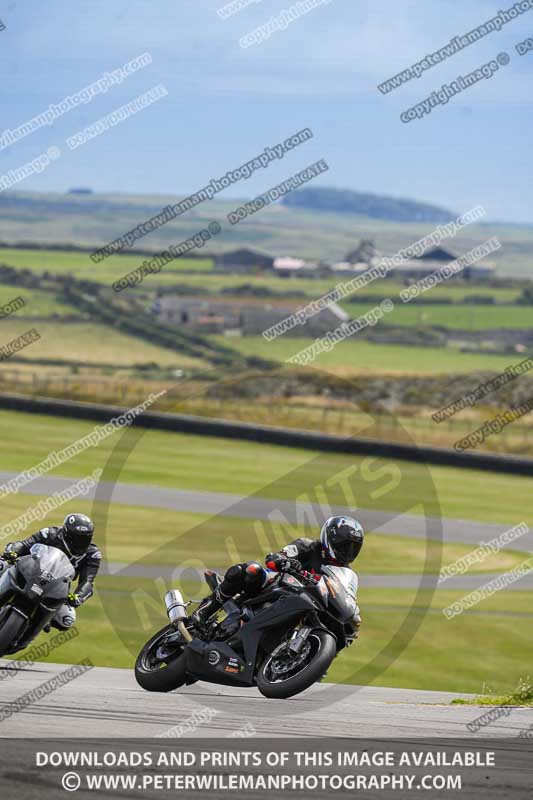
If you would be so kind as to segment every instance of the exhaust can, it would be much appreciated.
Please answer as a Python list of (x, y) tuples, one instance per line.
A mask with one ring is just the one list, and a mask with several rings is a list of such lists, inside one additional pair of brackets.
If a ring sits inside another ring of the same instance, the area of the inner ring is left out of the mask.
[(182, 594), (179, 590), (175, 589), (176, 590), (170, 590), (165, 596), (165, 603), (169, 619), (172, 624), (176, 624), (181, 621), (188, 619), (188, 616)]

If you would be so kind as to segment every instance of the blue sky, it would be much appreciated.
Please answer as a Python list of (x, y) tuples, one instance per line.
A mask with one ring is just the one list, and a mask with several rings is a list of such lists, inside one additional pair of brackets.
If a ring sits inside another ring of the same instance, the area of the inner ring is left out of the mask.
[[(63, 191), (72, 185), (88, 185), (99, 191), (188, 194), (298, 130), (310, 126), (315, 138), (249, 180), (227, 189), (222, 197), (253, 196), (322, 157), (329, 163), (330, 171), (314, 183), (421, 199), (460, 211), (481, 203), (491, 219), (533, 223), (532, 136), (532, 102), (533, 51), (520, 58), (514, 46), (533, 34), (533, 10), (385, 97), (375, 86), (511, 5), (513, 0), (431, 0), (333, 0), (312, 10), (263, 43), (243, 50), (238, 39), (290, 6), (294, 0), (259, 0), (229, 19), (221, 19), (216, 12), (225, 0), (75, 0), (48, 0), (44, 4), (15, 2), (2, 6), (0, 18), (7, 28), (0, 32), (3, 103), (1, 131), (16, 126), (143, 52), (152, 54), (153, 63), (102, 95), (0, 153), (0, 174), (20, 166), (55, 144), (63, 155), (43, 172), (17, 184), (17, 189)], [(422, 119), (404, 125), (399, 114), (455, 78), (495, 58), (502, 51), (512, 56), (510, 64)], [(168, 96), (71, 153), (65, 138), (161, 82), (168, 90)]]

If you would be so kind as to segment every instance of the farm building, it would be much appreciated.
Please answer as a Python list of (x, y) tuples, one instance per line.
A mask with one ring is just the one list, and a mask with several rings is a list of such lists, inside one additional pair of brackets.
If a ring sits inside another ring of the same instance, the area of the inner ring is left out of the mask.
[(255, 273), (259, 271), (273, 270), (274, 260), (271, 256), (251, 249), (242, 248), (238, 250), (228, 252), (217, 255), (214, 260), (214, 265), (215, 269), (233, 273), (242, 273), (251, 272)]
[[(435, 247), (420, 256), (406, 259), (399, 265), (388, 270), (386, 278), (400, 279), (405, 282), (418, 280), (428, 276), (439, 270), (445, 265), (455, 261), (458, 256), (442, 247)], [(360, 246), (347, 255), (345, 261), (334, 264), (332, 268), (334, 272), (342, 274), (357, 274), (365, 272), (369, 267), (379, 265), (382, 259), (393, 257), (396, 253), (387, 256), (372, 249), (370, 241), (363, 240)], [(493, 265), (484, 261), (464, 268), (457, 276), (465, 280), (478, 281), (490, 280), (495, 274), (495, 269)]]
[[(265, 330), (289, 317), (302, 308), (302, 304), (282, 300), (268, 301), (258, 298), (247, 298), (245, 302), (240, 298), (208, 299), (201, 297), (166, 295), (158, 299), (156, 313), (162, 322), (204, 333), (238, 332), (244, 335), (259, 335)], [(331, 303), (326, 307), (307, 319), (305, 323), (288, 331), (288, 335), (320, 336), (348, 321), (349, 317), (336, 303)]]
[(322, 261), (309, 261), (302, 259), (285, 256), (274, 259), (274, 270), (277, 275), (284, 278), (296, 277), (315, 278), (327, 277), (330, 273), (331, 268), (330, 265)]
[(369, 239), (362, 239), (357, 247), (346, 255), (344, 261), (352, 264), (363, 263), (367, 265), (373, 263), (377, 254), (376, 248), (374, 242)]
[[(428, 251), (422, 255), (412, 259), (408, 259), (398, 267), (391, 270), (390, 277), (398, 277), (404, 280), (408, 279), (417, 280), (421, 278), (426, 277), (442, 268), (445, 264), (449, 264), (456, 260), (458, 256), (443, 248), (438, 247)], [(494, 273), (494, 267), (488, 263), (478, 263), (465, 267), (463, 271), (457, 275), (465, 280), (483, 280), (490, 279)]]

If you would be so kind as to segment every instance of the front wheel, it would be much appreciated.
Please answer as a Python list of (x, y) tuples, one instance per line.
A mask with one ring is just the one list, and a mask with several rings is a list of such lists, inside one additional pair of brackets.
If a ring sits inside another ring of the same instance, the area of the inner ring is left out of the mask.
[(267, 698), (285, 699), (300, 693), (321, 679), (329, 667), (336, 655), (336, 642), (334, 638), (328, 631), (321, 629), (316, 629), (309, 634), (302, 652), (298, 655), (291, 653), (288, 642), (284, 642), (275, 649), (264, 661), (257, 675), (257, 684), (261, 693)]
[(167, 625), (152, 637), (145, 645), (138, 656), (135, 667), (135, 675), (137, 682), (143, 689), (153, 692), (168, 692), (180, 687), (186, 682), (186, 656), (184, 652), (187, 642), (181, 637), (172, 625)]
[(26, 620), (18, 613), (12, 609), (5, 608), (0, 615), (0, 656), (13, 651), (13, 643), (18, 640), (26, 624)]

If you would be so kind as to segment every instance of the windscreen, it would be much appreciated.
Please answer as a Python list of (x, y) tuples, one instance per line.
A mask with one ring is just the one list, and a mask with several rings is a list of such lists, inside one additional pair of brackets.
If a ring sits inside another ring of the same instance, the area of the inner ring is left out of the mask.
[(62, 551), (57, 548), (35, 543), (30, 550), (32, 556), (37, 556), (42, 571), (50, 574), (55, 579), (60, 579), (66, 577), (71, 579), (74, 575), (74, 569), (67, 557)]

